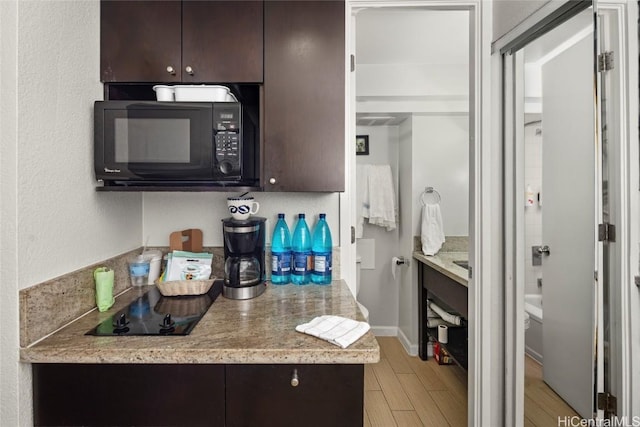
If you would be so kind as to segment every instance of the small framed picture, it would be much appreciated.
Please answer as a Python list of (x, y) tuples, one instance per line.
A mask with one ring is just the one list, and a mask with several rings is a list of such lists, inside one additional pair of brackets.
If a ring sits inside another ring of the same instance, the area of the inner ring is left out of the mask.
[(357, 135), (356, 138), (356, 155), (369, 155), (369, 136), (367, 135)]

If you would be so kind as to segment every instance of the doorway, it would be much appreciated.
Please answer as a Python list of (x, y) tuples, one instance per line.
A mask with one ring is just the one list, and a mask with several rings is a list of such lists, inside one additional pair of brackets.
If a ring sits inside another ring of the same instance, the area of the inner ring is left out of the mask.
[[(441, 197), (443, 229), (447, 242), (461, 241), (462, 252), (468, 251), (469, 214), (469, 12), (464, 10), (447, 11), (424, 8), (404, 8), (386, 7), (361, 9), (355, 16), (356, 40), (355, 52), (356, 100), (356, 134), (367, 141), (367, 151), (356, 155), (356, 205), (361, 206), (368, 190), (366, 173), (377, 174), (389, 169), (392, 182), (389, 197), (394, 202), (395, 218), (390, 218), (393, 225), (356, 214), (356, 246), (360, 264), (360, 291), (357, 297), (369, 311), (370, 322), (376, 335), (397, 335), (410, 354), (418, 354), (415, 339), (417, 269), (410, 262), (415, 246), (415, 238), (420, 235), (421, 196), (426, 187), (433, 187)], [(403, 257), (410, 261), (393, 272), (392, 257)], [(430, 42), (438, 37), (449, 39), (448, 45)], [(386, 197), (384, 186), (370, 189)]]
[[(489, 356), (496, 342), (491, 340), (492, 332), (487, 325), (500, 315), (490, 309), (491, 288), (481, 286), (482, 280), (494, 275), (495, 263), (488, 257), (482, 260), (484, 264), (480, 264), (479, 249), (495, 247), (489, 228), (481, 224), (481, 217), (491, 216), (493, 210), (489, 205), (495, 198), (482, 199), (482, 194), (494, 193), (490, 183), (494, 178), (487, 170), (480, 170), (481, 157), (493, 156), (488, 145), (482, 146), (482, 139), (488, 135), (488, 127), (481, 127), (481, 120), (487, 122), (488, 116), (480, 114), (488, 107), (487, 97), (481, 98), (481, 82), (488, 88), (488, 62), (480, 61), (481, 57), (488, 58), (488, 14), (483, 13), (482, 1), (456, 2), (439, 1), (403, 2), (394, 2), (392, 7), (389, 3), (370, 1), (351, 1), (347, 15), (351, 22), (351, 52), (355, 54), (356, 48), (354, 44), (357, 15), (363, 10), (373, 8), (410, 11), (427, 10), (444, 13), (454, 11), (467, 13), (468, 27), (468, 85), (465, 97), (456, 101), (466, 103), (468, 117), (458, 116), (467, 124), (468, 140), (468, 163), (465, 183), (468, 189), (468, 205), (463, 209), (469, 213), (466, 221), (468, 237), (469, 263), (473, 270), (478, 272), (477, 276), (470, 279), (469, 298), (470, 313), (474, 313), (469, 320), (469, 341), (470, 355), (468, 376), (469, 380), (469, 425), (482, 425), (495, 416), (494, 408), (499, 405), (496, 400), (490, 401), (489, 388), (501, 382), (500, 376), (482, 376), (493, 362)], [(406, 341), (402, 343), (406, 351), (412, 349), (405, 344), (413, 342), (417, 348), (417, 277), (409, 278), (408, 285), (398, 285), (400, 289), (384, 291), (398, 291), (398, 306), (404, 298), (407, 308), (398, 311), (398, 327), (406, 336)], [(353, 72), (349, 74), (351, 91), (348, 97), (351, 107), (351, 127), (347, 133), (352, 140), (357, 135), (356, 118), (357, 83)], [(351, 171), (350, 194), (356, 194), (355, 181), (355, 153), (347, 153), (347, 157), (351, 156), (353, 163), (346, 169)], [(350, 224), (356, 224), (356, 206), (350, 206)], [(390, 120), (389, 114), (378, 114), (373, 120)], [(436, 43), (440, 46), (447, 45), (437, 36), (428, 41)], [(482, 331), (486, 334), (484, 344), (476, 346)], [(409, 199), (419, 200), (419, 195), (425, 188), (416, 188), (417, 193), (415, 198), (409, 195)], [(416, 229), (407, 226), (412, 239), (416, 234)], [(411, 275), (417, 276), (414, 262), (409, 270)], [(355, 244), (353, 244), (351, 261), (355, 264)], [(398, 190), (408, 194), (412, 191), (403, 187)], [(397, 113), (413, 113), (413, 110), (402, 110)], [(375, 113), (387, 113), (392, 110), (380, 110)], [(410, 213), (411, 209), (404, 209), (401, 204), (400, 209)], [(348, 202), (355, 202), (354, 196)], [(410, 259), (412, 249), (407, 254)], [(367, 307), (372, 317), (371, 307)], [(351, 58), (356, 65), (357, 59)]]
[[(507, 396), (513, 396), (507, 418), (514, 425), (549, 425), (563, 419), (602, 419), (617, 414), (621, 409), (613, 397), (620, 394), (620, 303), (621, 282), (618, 270), (620, 247), (611, 224), (625, 224), (619, 209), (622, 180), (609, 172), (625, 161), (620, 149), (625, 143), (622, 136), (625, 125), (618, 107), (622, 97), (620, 73), (607, 65), (604, 53), (610, 48), (624, 58), (625, 53), (618, 43), (616, 23), (624, 7), (582, 2), (581, 7), (569, 9), (526, 30), (502, 48), (504, 88), (505, 215), (509, 221), (505, 229), (507, 319), (512, 320), (513, 326), (506, 325), (507, 363), (515, 374), (507, 383)], [(554, 413), (549, 404), (538, 404), (527, 387), (532, 379), (521, 375), (532, 362), (540, 371), (539, 383), (546, 388), (541, 398), (558, 397), (565, 406)], [(530, 305), (539, 300), (537, 313)], [(617, 40), (606, 48), (605, 40)]]

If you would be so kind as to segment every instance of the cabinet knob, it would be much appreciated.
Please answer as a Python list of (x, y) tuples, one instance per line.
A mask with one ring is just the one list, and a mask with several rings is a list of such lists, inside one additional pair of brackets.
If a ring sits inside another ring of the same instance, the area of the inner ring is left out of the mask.
[(168, 66), (167, 66), (166, 70), (169, 74), (174, 75), (176, 74), (175, 69), (170, 65)]
[(185, 70), (189, 75), (194, 75), (194, 71), (192, 67), (191, 66), (187, 66), (186, 65)]
[(275, 184), (276, 183), (276, 179), (272, 177), (272, 178), (269, 179), (269, 183), (271, 184)]
[(291, 382), (290, 382), (292, 387), (296, 387), (299, 385), (299, 381), (297, 369), (294, 369), (291, 380)]

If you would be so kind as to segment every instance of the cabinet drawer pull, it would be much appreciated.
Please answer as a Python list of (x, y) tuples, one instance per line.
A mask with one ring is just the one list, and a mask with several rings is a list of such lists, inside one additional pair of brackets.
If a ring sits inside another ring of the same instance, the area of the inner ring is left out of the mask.
[(169, 74), (174, 75), (176, 74), (175, 69), (170, 65), (168, 66), (167, 66), (166, 70)]
[(292, 387), (296, 387), (299, 385), (299, 381), (297, 369), (294, 369), (291, 379), (291, 383), (290, 381)]
[(192, 67), (191, 66), (187, 66), (186, 68), (185, 66), (185, 71), (190, 75), (194, 75), (194, 71)]
[(270, 184), (274, 184), (276, 183), (276, 179), (274, 178), (270, 178), (269, 181)]

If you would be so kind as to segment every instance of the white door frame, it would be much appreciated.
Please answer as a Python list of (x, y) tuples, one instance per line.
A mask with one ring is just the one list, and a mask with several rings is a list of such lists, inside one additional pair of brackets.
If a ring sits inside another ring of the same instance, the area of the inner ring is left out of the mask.
[[(359, 9), (365, 7), (421, 7), (445, 10), (468, 10), (470, 14), (470, 50), (471, 54), (470, 71), (470, 109), (471, 130), (469, 163), (470, 171), (470, 192), (469, 261), (474, 275), (469, 281), (469, 346), (468, 385), (468, 426), (502, 425), (503, 420), (503, 377), (502, 317), (501, 307), (495, 306), (501, 297), (502, 260), (501, 255), (502, 241), (496, 231), (501, 228), (501, 216), (495, 214), (501, 210), (500, 169), (500, 154), (498, 149), (492, 145), (490, 112), (492, 104), (490, 49), (492, 3), (480, 0), (416, 0), (379, 1), (375, 0), (347, 0), (346, 14), (347, 64), (354, 45), (351, 16)], [(348, 271), (355, 267), (355, 244), (351, 244), (350, 237), (355, 214), (355, 156), (350, 143), (355, 135), (355, 90), (351, 74), (347, 68), (346, 109), (346, 158), (347, 190), (341, 197), (341, 234), (343, 277), (353, 277)]]
[[(619, 282), (610, 284), (616, 287), (610, 311), (618, 314), (619, 328), (615, 331), (613, 356), (615, 360), (618, 385), (615, 392), (619, 409), (617, 416), (631, 421), (633, 415), (640, 413), (640, 366), (632, 364), (632, 355), (640, 353), (640, 311), (640, 301), (638, 289), (633, 285), (633, 277), (638, 271), (639, 223), (633, 213), (639, 210), (638, 177), (640, 168), (638, 164), (638, 115), (637, 4), (623, 0), (598, 0), (598, 9), (615, 17), (620, 27), (616, 39), (619, 46), (615, 61), (620, 85), (621, 99), (617, 100), (616, 107), (619, 120), (616, 124), (620, 147), (610, 171), (617, 174), (617, 184), (619, 188), (612, 199), (616, 201), (616, 217), (611, 221), (616, 225), (617, 243), (616, 263), (611, 267), (618, 272)], [(500, 69), (496, 73), (501, 86), (500, 104), (502, 113), (499, 126), (504, 152), (504, 208), (505, 266), (504, 270), (505, 286), (505, 425), (519, 426), (523, 425), (524, 399), (523, 365), (521, 357), (524, 347), (524, 332), (522, 328), (507, 326), (523, 324), (522, 291), (515, 285), (523, 267), (516, 262), (518, 253), (522, 250), (516, 239), (522, 223), (517, 217), (518, 195), (523, 194), (522, 183), (518, 184), (516, 159), (521, 148), (517, 141), (522, 137), (519, 124), (514, 120), (523, 113), (515, 103), (522, 88), (514, 82), (513, 69), (517, 56), (503, 60), (499, 50), (542, 21), (558, 8), (563, 2), (549, 2), (507, 35), (493, 44), (493, 64)], [(636, 260), (635, 266), (631, 261)]]

